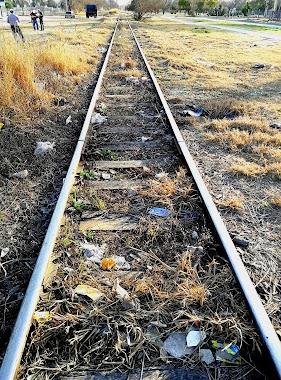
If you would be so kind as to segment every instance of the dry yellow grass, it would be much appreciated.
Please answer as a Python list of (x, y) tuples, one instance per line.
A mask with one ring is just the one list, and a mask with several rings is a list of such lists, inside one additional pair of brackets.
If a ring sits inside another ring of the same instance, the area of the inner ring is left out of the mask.
[(275, 197), (271, 198), (270, 203), (276, 206), (281, 207), (281, 196), (277, 197)]
[(83, 24), (74, 29), (65, 29), (60, 26), (48, 30), (48, 39), (42, 40), (38, 43), (32, 43), (28, 31), (25, 31), (26, 44), (16, 44), (9, 32), (1, 37), (0, 52), (0, 94), (0, 122), (4, 124), (9, 123), (25, 123), (32, 120), (34, 113), (43, 107), (48, 109), (54, 96), (65, 96), (65, 86), (71, 84), (80, 84), (84, 75), (93, 70), (93, 65), (97, 64), (100, 55), (97, 51), (98, 47), (106, 44), (107, 37), (109, 37), (110, 29), (100, 28), (99, 33), (93, 30), (88, 30), (87, 24)]
[(242, 159), (241, 158), (238, 162), (233, 164), (229, 169), (229, 170), (238, 174), (242, 174), (247, 176), (254, 177), (261, 175), (267, 174), (279, 177), (281, 176), (281, 163), (277, 162), (269, 164), (262, 166), (254, 162), (248, 162)]
[[(161, 81), (167, 96), (174, 103), (181, 103), (183, 107), (188, 102), (203, 108), (205, 114), (200, 118), (187, 118), (181, 121), (186, 124), (187, 129), (199, 127), (206, 139), (232, 149), (232, 154), (240, 157), (241, 151), (245, 152), (250, 163), (237, 164), (230, 169), (239, 173), (252, 176), (271, 174), (279, 176), (281, 163), (281, 153), (280, 149), (281, 137), (280, 133), (268, 126), (272, 123), (280, 120), (280, 113), (279, 88), (281, 67), (277, 45), (272, 43), (266, 44), (246, 39), (244, 35), (227, 33), (224, 31), (208, 30), (198, 24), (191, 25), (169, 22), (159, 19), (146, 22), (139, 32), (149, 37), (150, 46), (144, 50), (149, 55), (149, 60), (157, 76)], [(258, 70), (253, 67), (261, 61), (261, 56), (265, 65), (264, 69)], [(229, 114), (231, 120), (226, 119)]]
[(221, 206), (237, 210), (241, 210), (244, 208), (243, 203), (244, 199), (243, 197), (235, 196), (236, 197), (229, 198), (222, 200), (215, 200), (215, 203)]

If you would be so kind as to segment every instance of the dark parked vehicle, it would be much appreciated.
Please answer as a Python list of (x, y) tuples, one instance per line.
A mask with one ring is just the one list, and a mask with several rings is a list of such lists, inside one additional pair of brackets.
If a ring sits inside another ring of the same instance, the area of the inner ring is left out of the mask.
[(97, 6), (93, 4), (86, 4), (85, 6), (86, 12), (86, 16), (87, 18), (91, 17), (95, 17), (96, 19), (97, 15)]

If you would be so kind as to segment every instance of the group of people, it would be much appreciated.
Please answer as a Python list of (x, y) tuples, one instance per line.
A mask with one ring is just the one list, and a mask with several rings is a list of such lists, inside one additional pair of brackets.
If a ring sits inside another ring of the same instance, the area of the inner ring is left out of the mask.
[(41, 10), (40, 12), (39, 8), (37, 12), (35, 10), (30, 13), (31, 18), (34, 30), (39, 30), (39, 28), (38, 24), (37, 19), (39, 19), (40, 27), (41, 32), (43, 29), (44, 31), (43, 14)]
[[(19, 25), (19, 19), (17, 15), (15, 15), (13, 9), (10, 9), (10, 13), (7, 19), (7, 21), (10, 25), (10, 26), (16, 40), (18, 34), (24, 43), (25, 40)], [(44, 30), (43, 15), (42, 10), (41, 12), (38, 8), (38, 11), (32, 11), (30, 14), (32, 22), (33, 28), (35, 30), (39, 30), (38, 22), (37, 19), (39, 19), (40, 26), (40, 30), (42, 31)]]

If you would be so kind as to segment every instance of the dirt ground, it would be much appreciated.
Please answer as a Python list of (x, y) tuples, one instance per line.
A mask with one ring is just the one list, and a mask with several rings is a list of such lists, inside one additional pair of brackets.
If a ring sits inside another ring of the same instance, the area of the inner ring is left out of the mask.
[[(267, 156), (260, 157), (246, 144), (237, 145), (222, 138), (221, 142), (208, 140), (208, 132), (218, 129), (225, 121), (225, 115), (234, 111), (237, 102), (242, 102), (246, 110), (241, 112), (237, 121), (228, 128), (242, 130), (245, 122), (250, 125), (249, 135), (254, 131), (257, 120), (262, 121), (263, 127), (269, 130), (268, 126), (281, 122), (280, 95), (280, 67), (276, 78), (272, 80), (270, 70), (278, 70), (274, 63), (278, 55), (279, 42), (272, 42), (257, 36), (242, 36), (237, 33), (211, 31), (199, 26), (169, 24), (165, 21), (156, 20), (140, 27), (137, 34), (152, 66), (192, 155), (232, 237), (242, 239), (242, 244), (236, 243), (237, 249), (243, 260), (277, 332), (281, 337), (280, 310), (281, 303), (280, 284), (281, 256), (280, 227), (281, 215), (279, 202), (271, 202), (273, 198), (280, 199), (281, 190), (280, 181), (280, 173), (250, 176), (232, 172), (229, 167), (241, 160), (258, 163), (270, 161)], [(201, 117), (181, 116), (181, 112), (187, 108), (185, 104), (192, 104), (204, 109)], [(256, 64), (264, 63), (265, 71), (252, 70)], [(280, 158), (275, 157), (271, 162), (280, 165)], [(272, 130), (273, 135), (279, 136), (280, 131)], [(280, 156), (280, 143), (276, 147)], [(184, 63), (179, 60), (183, 57), (187, 58)], [(251, 112), (246, 112), (253, 107)], [(160, 29), (163, 34), (159, 35)]]
[[(9, 336), (45, 234), (57, 198), (81, 129), (95, 79), (93, 75), (89, 75), (80, 85), (68, 89), (67, 104), (55, 105), (50, 113), (37, 115), (37, 125), (7, 125), (0, 133), (0, 219), (1, 223), (0, 244), (1, 257), (0, 262), (0, 328), (1, 336), (0, 359), (3, 355)], [(152, 67), (159, 76), (159, 82), (169, 101), (189, 148), (197, 163), (209, 189), (215, 200), (223, 200), (233, 194), (243, 198), (243, 208), (238, 211), (230, 207), (219, 206), (220, 211), (231, 234), (250, 243), (247, 247), (237, 246), (242, 258), (245, 263), (277, 331), (281, 336), (281, 328), (279, 312), (281, 300), (280, 291), (280, 207), (269, 202), (270, 197), (281, 193), (279, 178), (268, 176), (251, 178), (229, 172), (228, 168), (242, 153), (225, 145), (208, 141), (203, 133), (207, 130), (208, 118), (196, 120), (179, 116), (179, 112), (187, 101), (195, 101), (203, 105), (208, 96), (223, 98), (226, 93), (215, 93), (216, 89), (209, 89), (209, 93), (202, 95), (199, 83), (190, 88), (186, 88), (186, 83), (179, 77), (174, 77), (173, 67), (165, 64), (159, 70), (159, 59), (147, 51)], [(34, 157), (34, 150), (38, 141), (46, 141), (55, 142), (55, 149), (47, 155)], [(161, 50), (166, 48), (155, 38), (160, 29), (155, 28), (155, 36), (144, 24), (143, 28), (149, 34), (149, 40), (159, 45)], [(280, 88), (272, 84), (271, 89), (274, 94), (274, 103), (280, 101)], [(25, 178), (10, 177), (11, 174), (25, 170), (28, 166), (29, 175)], [(71, 113), (72, 123), (67, 125), (65, 121)], [(281, 122), (280, 109), (276, 111)], [(173, 53), (173, 46), (170, 39), (170, 48)], [(166, 60), (164, 55), (161, 62)], [(261, 57), (264, 63), (266, 58)]]

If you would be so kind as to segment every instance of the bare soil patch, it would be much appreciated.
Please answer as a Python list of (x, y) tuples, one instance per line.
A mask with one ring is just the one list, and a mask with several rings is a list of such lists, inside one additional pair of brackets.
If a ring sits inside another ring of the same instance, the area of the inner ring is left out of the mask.
[[(277, 333), (281, 334), (280, 311), (280, 205), (279, 201), (281, 192), (280, 181), (280, 130), (270, 126), (275, 124), (280, 125), (281, 120), (280, 97), (280, 68), (279, 55), (280, 43), (253, 37), (205, 29), (207, 33), (201, 33), (197, 27), (164, 22), (156, 20), (139, 24), (138, 34), (145, 52), (167, 98), (189, 148), (232, 236), (243, 240), (248, 246), (237, 245), (240, 254), (271, 318)], [(180, 112), (187, 108), (187, 104), (204, 109), (201, 117), (181, 116)]]

